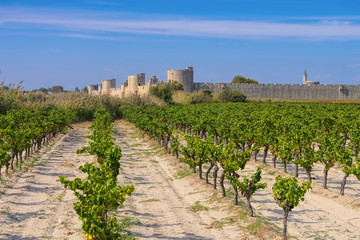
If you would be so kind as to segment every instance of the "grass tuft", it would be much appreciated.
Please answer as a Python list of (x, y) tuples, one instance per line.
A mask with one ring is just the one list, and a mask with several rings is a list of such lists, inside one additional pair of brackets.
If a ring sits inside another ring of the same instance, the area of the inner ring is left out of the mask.
[(210, 224), (210, 228), (216, 229), (220, 229), (222, 228), (226, 225), (232, 225), (236, 223), (236, 219), (233, 217), (226, 217), (228, 218), (223, 218), (219, 220), (217, 220), (213, 222)]
[(190, 169), (185, 169), (187, 170), (183, 170), (178, 172), (177, 173), (175, 176), (176, 179), (182, 179), (192, 174), (192, 170)]
[(190, 206), (188, 209), (191, 211), (195, 212), (204, 211), (208, 211), (209, 209), (209, 208), (203, 205), (201, 205), (199, 201), (196, 201), (194, 205)]

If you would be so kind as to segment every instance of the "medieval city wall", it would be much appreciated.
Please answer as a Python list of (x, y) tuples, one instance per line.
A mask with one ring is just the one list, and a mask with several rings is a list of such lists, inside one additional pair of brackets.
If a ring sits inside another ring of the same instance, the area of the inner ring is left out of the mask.
[(360, 85), (315, 85), (307, 86), (309, 85), (291, 84), (241, 84), (219, 83), (194, 83), (194, 90), (210, 90), (214, 92), (220, 92), (224, 88), (228, 88), (233, 90), (236, 89), (242, 90), (240, 91), (249, 98), (273, 98), (296, 99), (312, 99), (341, 100), (360, 100)]
[[(303, 84), (249, 84), (213, 83), (194, 83), (194, 72), (192, 67), (188, 67), (183, 70), (168, 70), (168, 81), (173, 80), (180, 82), (183, 86), (186, 92), (209, 90), (215, 92), (220, 92), (222, 89), (227, 88), (232, 90), (239, 89), (243, 94), (249, 98), (271, 98), (294, 99), (313, 99), (336, 100), (360, 100), (360, 85), (333, 85), (319, 84), (319, 82), (309, 81), (307, 79), (307, 74), (305, 70), (303, 77)], [(155, 85), (158, 81), (155, 75), (146, 81), (144, 72), (129, 77), (126, 81), (122, 83), (120, 88), (116, 88), (116, 79), (103, 80), (102, 84), (92, 85), (88, 85), (89, 95), (106, 95), (122, 98), (135, 95), (140, 96), (145, 96), (149, 94), (151, 86)]]
[(145, 96), (149, 94), (151, 86), (152, 86), (158, 82), (158, 80), (155, 75), (146, 81), (145, 80), (145, 75), (146, 74), (142, 73), (134, 75), (130, 76), (129, 75), (127, 80), (121, 84), (121, 88), (116, 88), (116, 79), (103, 80), (101, 84), (93, 85), (89, 85), (88, 88), (89, 95), (102, 95), (114, 97), (124, 98), (136, 95), (137, 96)]

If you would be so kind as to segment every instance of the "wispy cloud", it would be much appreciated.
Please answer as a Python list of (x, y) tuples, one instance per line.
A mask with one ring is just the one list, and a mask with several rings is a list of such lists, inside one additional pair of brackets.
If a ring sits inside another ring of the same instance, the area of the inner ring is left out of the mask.
[(348, 64), (347, 67), (351, 69), (356, 69), (360, 68), (360, 63), (351, 63), (353, 64)]
[[(48, 29), (54, 31), (68, 31), (73, 33), (63, 35), (69, 37), (86, 38), (108, 40), (114, 40), (118, 34), (166, 35), (173, 36), (192, 36), (218, 38), (252, 39), (257, 38), (285, 38), (308, 39), (360, 39), (360, 24), (355, 21), (346, 21), (345, 16), (341, 20), (334, 18), (333, 20), (325, 18), (317, 21), (283, 22), (259, 21), (237, 21), (202, 19), (193, 19), (186, 17), (180, 17), (168, 19), (163, 16), (155, 16), (139, 19), (137, 15), (132, 15), (126, 14), (125, 17), (121, 14), (110, 14), (95, 12), (69, 12), (44, 9), (13, 9), (0, 9), (0, 23), (3, 22), (2, 27), (9, 28), (13, 26), (18, 28), (22, 26), (35, 29)], [(109, 37), (101, 36), (105, 33), (113, 36)]]
[(101, 40), (111, 40), (115, 41), (124, 40), (130, 40), (127, 38), (111, 37), (96, 35), (87, 34), (79, 33), (61, 33), (60, 36), (72, 38), (90, 39)]

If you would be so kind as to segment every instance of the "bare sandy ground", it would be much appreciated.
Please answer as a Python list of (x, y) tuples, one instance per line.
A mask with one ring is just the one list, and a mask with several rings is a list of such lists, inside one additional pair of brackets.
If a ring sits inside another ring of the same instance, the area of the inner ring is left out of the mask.
[[(117, 143), (122, 149), (123, 156), (121, 160), (122, 171), (118, 180), (122, 185), (135, 184), (135, 192), (126, 201), (124, 207), (117, 212), (117, 216), (130, 218), (138, 223), (130, 227), (130, 233), (141, 239), (263, 239), (280, 239), (267, 225), (257, 230), (255, 234), (250, 233), (258, 222), (262, 221), (261, 215), (266, 217), (280, 228), (282, 224), (282, 210), (274, 202), (271, 189), (275, 176), (283, 173), (281, 163), (278, 164), (279, 169), (275, 169), (270, 166), (263, 166), (263, 181), (268, 183), (268, 188), (258, 192), (252, 197), (256, 218), (247, 217), (242, 208), (233, 206), (232, 199), (221, 197), (219, 191), (214, 190), (195, 174), (191, 174), (186, 166), (170, 155), (165, 153), (154, 141), (142, 137), (132, 124), (122, 120), (115, 123)], [(72, 206), (76, 199), (71, 191), (63, 188), (57, 178), (62, 175), (73, 177), (84, 177), (77, 167), (88, 161), (94, 161), (93, 157), (75, 154), (76, 149), (86, 145), (85, 135), (89, 133), (87, 124), (75, 125), (68, 134), (60, 136), (49, 146), (33, 157), (38, 165), (25, 172), (18, 171), (0, 184), (0, 239), (21, 239), (25, 240), (46, 239), (85, 239), (81, 229), (81, 224)], [(318, 164), (314, 170), (313, 190), (307, 193), (304, 201), (289, 214), (289, 233), (293, 239), (360, 239), (360, 194), (360, 185), (358, 180), (351, 176), (348, 181), (344, 197), (338, 194), (340, 184), (343, 174), (340, 169), (333, 168), (329, 173), (329, 190), (322, 189), (322, 165)], [(250, 161), (243, 172), (239, 172), (242, 177), (252, 175), (257, 166), (262, 166), (259, 162)], [(304, 180), (306, 175), (302, 172), (299, 179)], [(230, 194), (232, 188), (227, 184)], [(289, 166), (290, 173), (294, 166)]]

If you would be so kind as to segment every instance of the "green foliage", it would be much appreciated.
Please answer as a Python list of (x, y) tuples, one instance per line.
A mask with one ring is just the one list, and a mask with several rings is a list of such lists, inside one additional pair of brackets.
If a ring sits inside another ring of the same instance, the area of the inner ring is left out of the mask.
[[(219, 167), (223, 168), (229, 181), (242, 191), (242, 195), (246, 197), (245, 188), (249, 189), (248, 196), (255, 193), (249, 186), (250, 181), (260, 183), (260, 169), (249, 179), (239, 178), (240, 170), (246, 165), (248, 152), (255, 152), (269, 148), (284, 164), (295, 164), (294, 168), (302, 167), (308, 173), (308, 180), (312, 179), (310, 173), (316, 162), (323, 162), (327, 170), (335, 166), (340, 166), (345, 174), (354, 174), (360, 181), (360, 161), (357, 157), (360, 145), (360, 115), (359, 106), (354, 104), (324, 104), (250, 103), (228, 103), (181, 105), (176, 106), (129, 108), (124, 111), (124, 115), (138, 127), (150, 136), (156, 139), (163, 139), (175, 129), (184, 133), (187, 144), (181, 147), (183, 155), (181, 159), (193, 169), (198, 169), (200, 156), (206, 156), (209, 168), (213, 170), (213, 185), (216, 190), (217, 184), (224, 182), (223, 171), (219, 171), (220, 181), (216, 180)], [(310, 182), (299, 185), (296, 178), (286, 178), (276, 177), (277, 183), (273, 186), (274, 198), (284, 210), (284, 220), (288, 213), (303, 200), (306, 192), (311, 186)], [(230, 188), (234, 195), (238, 195), (235, 189)], [(268, 175), (273, 175), (276, 171), (272, 171)], [(259, 185), (258, 190), (265, 186)], [(243, 157), (239, 154), (243, 152)]]
[(279, 174), (276, 178), (276, 182), (273, 186), (272, 188), (273, 192), (273, 197), (276, 201), (279, 206), (285, 211), (290, 211), (299, 204), (300, 201), (304, 201), (304, 197), (306, 193), (310, 188), (311, 190), (311, 182), (304, 182), (300, 187), (296, 178), (294, 177), (286, 178), (282, 178)]
[[(306, 171), (310, 173), (314, 166), (314, 164), (320, 159), (316, 156), (315, 151), (315, 150), (309, 146), (305, 146), (302, 153), (299, 157), (298, 162), (301, 167)], [(310, 178), (309, 181), (311, 180)]]
[(240, 181), (239, 178), (227, 174), (227, 178), (229, 178), (232, 185), (238, 189), (239, 189), (242, 196), (246, 198), (247, 202), (247, 204), (250, 214), (250, 216), (253, 216), (253, 209), (251, 205), (250, 199), (251, 197), (257, 190), (266, 188), (268, 184), (264, 183), (259, 183), (261, 179), (261, 168), (258, 168), (256, 172), (252, 175), (250, 179), (244, 177), (243, 181)]
[(255, 80), (250, 78), (246, 78), (242, 76), (238, 75), (234, 77), (231, 83), (243, 83), (258, 84), (258, 81)]
[(360, 182), (360, 159), (356, 158), (358, 159), (355, 159), (355, 165), (352, 165), (350, 168), (349, 166), (348, 173), (349, 174), (353, 174)]
[(179, 155), (179, 149), (180, 143), (178, 137), (179, 136), (172, 135), (171, 138), (170, 144), (173, 154), (176, 155), (177, 159)]
[(170, 79), (170, 81), (166, 83), (162, 81), (156, 85), (151, 87), (150, 90), (150, 94), (155, 96), (163, 100), (167, 103), (171, 103), (172, 101), (172, 94), (174, 91), (183, 90), (183, 88), (182, 84), (181, 84), (176, 81), (171, 81)]
[(16, 159), (16, 166), (23, 166), (18, 162), (23, 163), (22, 154), (24, 150), (28, 154), (24, 157), (29, 157), (30, 149), (34, 150), (35, 148), (40, 149), (41, 145), (48, 142), (53, 137), (57, 134), (65, 132), (70, 126), (70, 123), (74, 120), (74, 116), (72, 112), (50, 106), (44, 106), (42, 107), (32, 108), (24, 109), (26, 108), (12, 109), (8, 110), (6, 115), (0, 115), (0, 168), (5, 165), (7, 173), (10, 166), (13, 171), (14, 169), (14, 159)]
[(76, 152), (87, 152), (98, 157), (99, 168), (92, 163), (88, 163), (78, 168), (88, 176), (83, 180), (77, 177), (75, 180), (69, 180), (65, 177), (61, 176), (60, 181), (65, 187), (73, 190), (75, 195), (79, 201), (74, 204), (74, 209), (83, 223), (82, 227), (86, 235), (87, 239), (121, 239), (121, 229), (117, 222), (116, 217), (109, 216), (109, 212), (115, 210), (122, 205), (127, 195), (130, 196), (134, 190), (134, 185), (123, 187), (117, 184), (117, 177), (120, 171), (120, 159), (122, 155), (120, 147), (113, 145), (114, 138), (111, 137), (111, 130), (113, 126), (112, 117), (105, 109), (99, 109), (95, 114), (93, 124), (88, 128), (93, 131), (91, 135), (87, 136), (90, 140), (89, 146), (82, 149)]
[(245, 198), (247, 194), (248, 195), (251, 197), (257, 190), (266, 188), (268, 184), (264, 183), (259, 183), (261, 179), (261, 168), (257, 168), (257, 170), (251, 177), (251, 179), (249, 179), (245, 177), (244, 178), (242, 182), (239, 181), (237, 184), (238, 187), (241, 192), (241, 193)]
[(181, 161), (189, 165), (189, 167), (195, 170), (196, 170), (197, 162), (197, 158), (196, 151), (198, 147), (196, 144), (199, 140), (199, 138), (193, 137), (189, 135), (185, 135), (185, 139), (187, 143), (187, 145), (185, 146), (181, 146), (181, 150), (180, 151), (183, 156), (180, 160)]
[(102, 163), (105, 158), (105, 155), (110, 148), (114, 145), (114, 138), (110, 136), (113, 125), (112, 121), (112, 116), (104, 109), (100, 109), (96, 111), (94, 116), (94, 120), (89, 128), (89, 129), (93, 130), (92, 134), (85, 137), (90, 139), (89, 146), (77, 150), (77, 153), (82, 153), (86, 152), (92, 155), (96, 155), (98, 158), (98, 163)]
[(240, 90), (233, 90), (233, 91), (227, 88), (225, 88), (220, 92), (219, 96), (219, 100), (222, 102), (245, 102), (246, 100), (246, 96), (242, 94)]
[(273, 193), (273, 197), (276, 201), (278, 205), (282, 208), (284, 212), (283, 227), (283, 237), (286, 238), (287, 234), (287, 221), (288, 215), (291, 210), (298, 205), (300, 201), (304, 201), (304, 197), (306, 193), (311, 187), (311, 181), (305, 182), (300, 186), (296, 178), (294, 177), (282, 178), (279, 174), (276, 178), (276, 183), (272, 186)]

